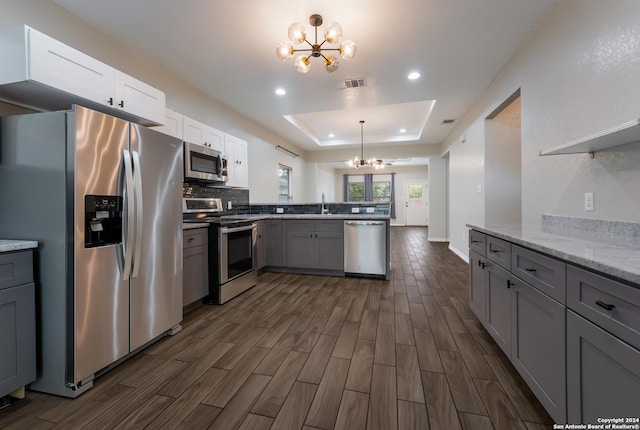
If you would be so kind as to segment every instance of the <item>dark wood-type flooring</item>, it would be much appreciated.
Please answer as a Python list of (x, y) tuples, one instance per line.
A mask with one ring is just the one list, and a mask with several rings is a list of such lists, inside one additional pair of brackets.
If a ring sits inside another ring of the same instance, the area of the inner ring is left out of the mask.
[(468, 307), (468, 266), (441, 243), (428, 243), (426, 228), (394, 227), (392, 231), (392, 257), (393, 277), (392, 281), (267, 273), (259, 275), (259, 285), (223, 306), (201, 306), (185, 316), (182, 333), (164, 339), (97, 379), (93, 388), (74, 400), (29, 391), (26, 398), (0, 411), (0, 429), (92, 428), (203, 429), (430, 429), (549, 429), (552, 421)]

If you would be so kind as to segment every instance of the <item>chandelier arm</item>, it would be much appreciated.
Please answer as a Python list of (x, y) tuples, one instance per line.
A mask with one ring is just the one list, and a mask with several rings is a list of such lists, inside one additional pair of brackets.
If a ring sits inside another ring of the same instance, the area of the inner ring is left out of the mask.
[(305, 38), (305, 40), (304, 40), (309, 46), (313, 47), (314, 45)]
[(312, 49), (293, 49), (293, 52), (311, 52), (314, 50)]

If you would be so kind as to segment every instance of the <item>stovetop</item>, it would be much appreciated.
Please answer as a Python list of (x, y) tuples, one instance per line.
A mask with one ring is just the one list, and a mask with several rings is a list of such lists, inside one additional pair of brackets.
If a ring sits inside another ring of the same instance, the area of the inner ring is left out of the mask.
[(252, 223), (252, 221), (245, 218), (230, 216), (231, 215), (221, 216), (223, 215), (212, 216), (209, 214), (196, 214), (193, 213), (189, 214), (183, 214), (183, 222), (188, 223), (200, 223), (205, 222), (210, 224), (214, 226), (233, 226), (248, 225)]

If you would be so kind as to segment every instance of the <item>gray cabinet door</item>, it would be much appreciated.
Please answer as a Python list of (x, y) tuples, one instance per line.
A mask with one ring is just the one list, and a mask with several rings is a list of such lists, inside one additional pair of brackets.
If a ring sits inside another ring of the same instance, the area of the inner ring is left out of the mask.
[(486, 266), (487, 260), (478, 253), (474, 251), (470, 251), (469, 258), (469, 293), (470, 297), (469, 306), (482, 324), (485, 325), (485, 311), (486, 289)]
[(316, 243), (316, 266), (318, 269), (337, 270), (344, 271), (344, 234), (335, 232), (318, 232), (314, 234), (314, 239)]
[(36, 354), (35, 303), (35, 288), (33, 282), (16, 287), (0, 289), (0, 327), (2, 331), (2, 345), (0, 349), (0, 398), (29, 383), (36, 379)]
[(315, 257), (315, 244), (314, 233), (311, 231), (287, 231), (286, 250), (286, 267), (309, 268), (314, 267)]
[(265, 225), (265, 221), (258, 221), (257, 224), (256, 256), (256, 269), (259, 270), (266, 266), (266, 256)]
[(485, 327), (489, 333), (507, 356), (511, 359), (511, 343), (512, 329), (511, 306), (511, 275), (506, 271), (493, 263), (487, 264), (486, 293), (486, 304)]
[(512, 288), (512, 350), (511, 359), (513, 364), (557, 424), (566, 422), (565, 321), (565, 307), (550, 297), (524, 282), (514, 278), (514, 284)]
[(283, 233), (282, 228), (282, 220), (265, 220), (265, 250), (266, 256), (265, 258), (267, 266), (283, 266), (283, 241), (282, 237)]
[(184, 230), (183, 251), (183, 307), (193, 303), (201, 299), (209, 293), (208, 270), (208, 229), (204, 228), (202, 229)]
[(624, 342), (568, 309), (567, 314), (567, 379), (568, 423), (597, 423), (597, 418), (638, 417), (640, 393), (640, 350)]

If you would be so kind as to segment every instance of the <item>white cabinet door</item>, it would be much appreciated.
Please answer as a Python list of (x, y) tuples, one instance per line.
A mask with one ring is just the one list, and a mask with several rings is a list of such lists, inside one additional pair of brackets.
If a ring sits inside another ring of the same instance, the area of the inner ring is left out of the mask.
[(104, 105), (115, 104), (113, 98), (114, 76), (114, 69), (109, 66), (78, 51), (33, 29), (28, 29), (29, 39), (29, 79), (57, 89)]
[(235, 150), (236, 146), (236, 138), (233, 136), (225, 133), (224, 138), (224, 152), (227, 156), (228, 175), (228, 179), (226, 185), (231, 186), (236, 186), (236, 177), (237, 175)]
[(235, 153), (236, 162), (234, 165), (236, 172), (236, 186), (246, 188), (248, 188), (248, 145), (246, 141), (236, 138)]
[(152, 128), (155, 130), (182, 140), (183, 138), (183, 116), (177, 112), (167, 109), (166, 108), (165, 114), (165, 118), (164, 125), (155, 127)]
[(248, 188), (248, 146), (247, 142), (234, 136), (225, 133), (224, 147), (228, 162), (228, 178), (227, 185), (237, 187)]
[(223, 132), (212, 127), (206, 126), (204, 133), (204, 144), (205, 146), (220, 152), (224, 152), (224, 134)]
[(165, 118), (165, 94), (157, 89), (122, 72), (115, 71), (114, 84), (114, 100), (116, 108), (127, 112), (141, 118), (145, 118), (155, 123), (164, 124)]
[(191, 118), (184, 116), (183, 121), (183, 140), (187, 142), (195, 144), (204, 146), (205, 140), (205, 129), (207, 126)]

